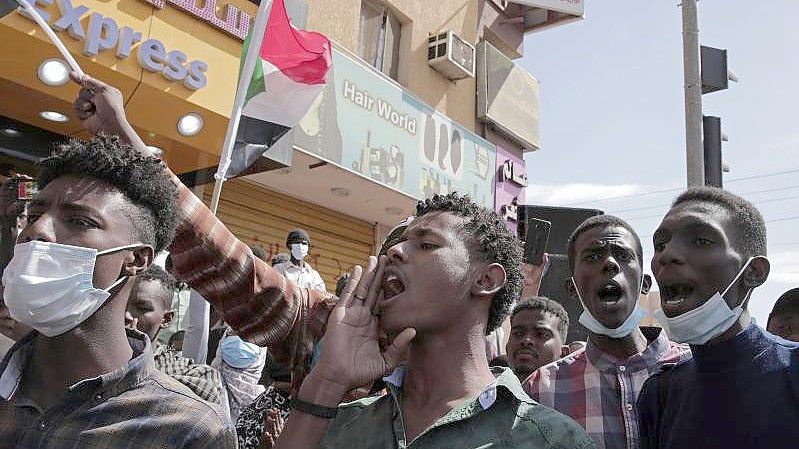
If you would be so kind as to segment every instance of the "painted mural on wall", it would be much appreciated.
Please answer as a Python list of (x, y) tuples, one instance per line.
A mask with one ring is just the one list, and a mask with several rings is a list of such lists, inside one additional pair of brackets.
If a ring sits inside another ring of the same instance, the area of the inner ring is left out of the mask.
[(295, 146), (371, 179), (420, 199), (430, 197), (435, 194), (456, 191), (469, 194), (474, 200), (489, 208), (494, 206), (494, 184), (496, 157), (496, 147), (435, 110), (401, 88), (342, 52), (334, 49), (332, 67), (325, 91), (293, 132)]

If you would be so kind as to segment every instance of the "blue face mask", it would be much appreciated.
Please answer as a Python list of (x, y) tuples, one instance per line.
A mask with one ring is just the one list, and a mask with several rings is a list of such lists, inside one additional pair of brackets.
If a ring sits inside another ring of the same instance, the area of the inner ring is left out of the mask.
[(746, 298), (739, 304), (735, 308), (731, 309), (724, 298), (727, 293), (740, 278), (755, 257), (750, 257), (724, 291), (715, 294), (703, 304), (693, 309), (675, 317), (667, 317), (661, 308), (655, 312), (655, 317), (661, 324), (671, 338), (676, 342), (697, 345), (702, 345), (729, 330), (741, 316)]
[[(600, 322), (591, 314), (583, 301), (578, 287), (573, 277), (571, 279), (584, 310), (579, 319), (579, 322), (590, 331), (594, 333), (607, 336), (611, 338), (623, 338), (631, 334), (638, 326), (640, 322), (646, 315), (646, 311), (640, 307), (640, 303), (636, 300), (635, 307), (630, 314), (620, 326), (616, 328), (608, 328)], [(637, 291), (640, 294), (643, 277)]]
[(232, 367), (241, 369), (246, 368), (254, 364), (258, 359), (260, 352), (260, 347), (254, 344), (247, 342), (236, 336), (229, 336), (222, 341), (221, 352), (223, 361)]

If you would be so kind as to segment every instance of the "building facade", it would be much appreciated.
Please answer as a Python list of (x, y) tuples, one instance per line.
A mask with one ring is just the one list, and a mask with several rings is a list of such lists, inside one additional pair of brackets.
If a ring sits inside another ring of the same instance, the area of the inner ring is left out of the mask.
[[(292, 20), (298, 27), (316, 30), (328, 36), (334, 44), (333, 64), (325, 91), (297, 127), (281, 138), (277, 145), (287, 148), (288, 158), (265, 161), (224, 186), (218, 215), (243, 241), (263, 246), (269, 255), (285, 251), (286, 232), (295, 227), (307, 228), (313, 240), (309, 260), (332, 290), (336, 279), (376, 250), (389, 228), (414, 212), (417, 200), (453, 190), (470, 194), (475, 200), (502, 213), (514, 229), (515, 204), (522, 204), (527, 175), (522, 154), (539, 149), (537, 80), (512, 62), (522, 54), (525, 34), (582, 18), (583, 0), (436, 0), (285, 0)], [(169, 166), (206, 199), (210, 197), (212, 175), (216, 170), (237, 83), (241, 48), (258, 6), (247, 0), (34, 0), (36, 5), (88, 73), (122, 89), (130, 120), (147, 144), (161, 149)], [(51, 144), (67, 136), (83, 136), (70, 108), (78, 88), (60, 80), (49, 61), (61, 57), (32, 20), (18, 10), (0, 20), (0, 96), (0, 170), (5, 174), (15, 171), (33, 174), (33, 163), (48, 155)]]

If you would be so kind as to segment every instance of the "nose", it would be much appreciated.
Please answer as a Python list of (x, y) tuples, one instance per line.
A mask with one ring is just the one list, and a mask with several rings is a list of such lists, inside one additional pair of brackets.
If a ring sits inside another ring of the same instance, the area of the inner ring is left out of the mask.
[(390, 247), (387, 251), (386, 254), (390, 262), (395, 263), (403, 262), (407, 260), (407, 255), (405, 251), (404, 246), (406, 242), (400, 242)]
[(125, 316), (125, 324), (127, 325), (132, 323), (134, 318), (130, 311), (127, 311), (126, 309)]
[(680, 252), (678, 247), (677, 242), (671, 241), (664, 244), (664, 247), (660, 254), (656, 254), (655, 259), (659, 265), (664, 266), (670, 264), (679, 264), (683, 263), (683, 259)]
[(55, 231), (55, 222), (53, 217), (48, 214), (43, 214), (34, 221), (29, 221), (17, 239), (18, 243), (24, 243), (33, 241), (56, 242)]
[(603, 271), (612, 273), (614, 274), (620, 272), (620, 267), (618, 263), (614, 257), (610, 254), (608, 254), (605, 260), (603, 267)]

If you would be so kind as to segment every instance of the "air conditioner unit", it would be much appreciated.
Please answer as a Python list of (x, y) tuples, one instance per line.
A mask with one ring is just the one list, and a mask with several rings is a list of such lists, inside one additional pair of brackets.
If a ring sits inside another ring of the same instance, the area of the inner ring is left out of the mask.
[(454, 80), (465, 78), (474, 77), (475, 73), (475, 47), (462, 39), (451, 31), (446, 31), (430, 37), (428, 47), (428, 64), (448, 78)]

